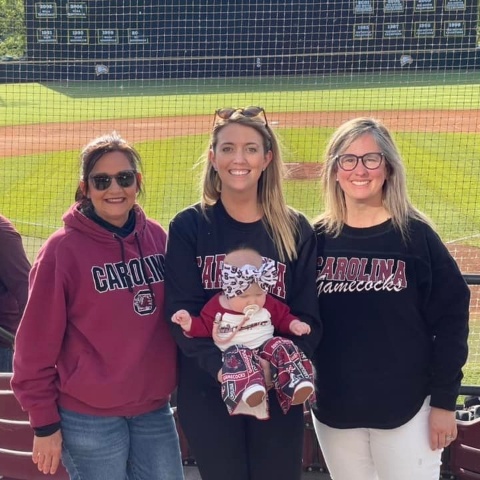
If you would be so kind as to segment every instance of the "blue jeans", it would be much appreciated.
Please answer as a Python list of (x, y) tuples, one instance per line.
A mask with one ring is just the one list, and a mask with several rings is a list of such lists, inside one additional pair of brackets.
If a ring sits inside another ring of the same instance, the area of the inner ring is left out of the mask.
[(12, 348), (0, 347), (0, 372), (12, 372), (12, 364), (13, 352)]
[(72, 480), (184, 480), (178, 436), (169, 404), (155, 411), (134, 417), (104, 417), (81, 414), (60, 408), (63, 443), (62, 460)]

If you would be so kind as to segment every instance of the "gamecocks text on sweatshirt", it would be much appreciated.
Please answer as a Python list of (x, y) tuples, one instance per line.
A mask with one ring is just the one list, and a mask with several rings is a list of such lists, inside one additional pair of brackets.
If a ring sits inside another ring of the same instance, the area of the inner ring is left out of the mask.
[(366, 258), (328, 257), (318, 257), (317, 262), (317, 291), (319, 295), (322, 294), (346, 292), (387, 291), (397, 292), (407, 287), (406, 272), (405, 270), (406, 266), (404, 261), (392, 259)]

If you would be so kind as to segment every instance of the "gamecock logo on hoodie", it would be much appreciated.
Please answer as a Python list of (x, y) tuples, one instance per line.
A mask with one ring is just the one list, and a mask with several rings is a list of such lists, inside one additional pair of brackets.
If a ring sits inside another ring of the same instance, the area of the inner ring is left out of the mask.
[(148, 290), (142, 290), (137, 292), (134, 298), (134, 309), (137, 314), (142, 315), (146, 315), (150, 314), (155, 311), (156, 307), (154, 303), (152, 293)]

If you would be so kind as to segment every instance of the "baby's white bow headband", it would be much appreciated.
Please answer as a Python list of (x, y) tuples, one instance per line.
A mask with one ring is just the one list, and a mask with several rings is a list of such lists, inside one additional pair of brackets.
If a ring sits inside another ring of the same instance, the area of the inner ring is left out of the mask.
[(274, 260), (269, 259), (264, 261), (260, 267), (258, 268), (248, 264), (238, 267), (225, 263), (223, 264), (222, 273), (222, 288), (224, 293), (227, 298), (232, 298), (245, 292), (252, 283), (257, 283), (263, 291), (268, 292), (269, 287), (275, 285), (278, 278)]

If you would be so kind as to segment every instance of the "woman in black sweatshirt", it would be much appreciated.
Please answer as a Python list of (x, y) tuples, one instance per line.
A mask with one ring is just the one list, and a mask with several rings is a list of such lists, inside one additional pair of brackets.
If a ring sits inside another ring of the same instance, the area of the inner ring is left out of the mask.
[(325, 210), (316, 222), (317, 246), (317, 289), (320, 313), (324, 324), (324, 336), (313, 357), (317, 372), (317, 405), (314, 410), (316, 431), (330, 472), (335, 480), (387, 480), (401, 478), (428, 480), (439, 477), (441, 450), (456, 438), (455, 405), (467, 352), (469, 290), (456, 263), (426, 217), (411, 204), (407, 194), (404, 166), (399, 151), (385, 126), (372, 118), (356, 118), (345, 123), (334, 133), (327, 148), (323, 179)]
[[(197, 316), (206, 302), (221, 290), (220, 271), (225, 255), (232, 250), (241, 247), (256, 249), (263, 257), (274, 261), (279, 275), (277, 283), (269, 289), (269, 293), (288, 305), (294, 315), (311, 326), (312, 334), (291, 338), (307, 355), (311, 355), (321, 334), (315, 290), (315, 268), (316, 248), (313, 230), (304, 216), (286, 206), (281, 187), (282, 161), (277, 140), (267, 121), (264, 110), (259, 107), (217, 109), (209, 147), (204, 156), (203, 194), (201, 203), (192, 206), (179, 213), (170, 224), (167, 248), (165, 284), (166, 316), (168, 321), (177, 310), (184, 309)], [(222, 366), (222, 353), (210, 338), (186, 338), (179, 326), (169, 322), (180, 349), (179, 365), (178, 408), (179, 419), (196, 458), (202, 478), (210, 480), (300, 480), (303, 438), (303, 409), (301, 405), (292, 406), (287, 413), (283, 413), (272, 389), (269, 396), (270, 420), (261, 420), (245, 415), (229, 415), (221, 396), (219, 376)], [(266, 368), (267, 384), (270, 372)]]

